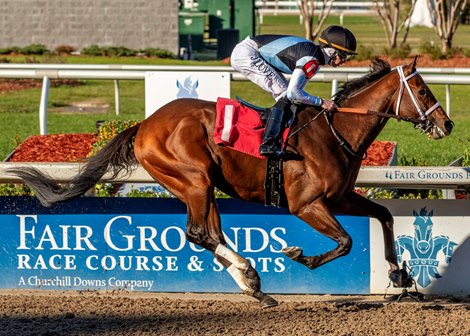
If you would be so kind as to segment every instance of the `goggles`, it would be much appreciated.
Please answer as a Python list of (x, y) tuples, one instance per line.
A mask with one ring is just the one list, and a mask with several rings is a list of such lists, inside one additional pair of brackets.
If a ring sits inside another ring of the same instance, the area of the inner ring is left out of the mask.
[(353, 57), (353, 55), (351, 55), (343, 51), (339, 50), (335, 50), (334, 54), (332, 56), (333, 59), (337, 57), (339, 57), (343, 63), (344, 62), (345, 62)]

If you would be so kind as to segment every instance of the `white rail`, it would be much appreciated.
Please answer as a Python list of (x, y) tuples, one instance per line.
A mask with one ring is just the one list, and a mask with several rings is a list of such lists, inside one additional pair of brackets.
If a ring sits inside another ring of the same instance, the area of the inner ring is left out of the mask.
[[(42, 135), (47, 134), (47, 107), (50, 79), (85, 79), (114, 80), (115, 86), (115, 101), (116, 115), (120, 114), (119, 95), (119, 80), (144, 80), (146, 71), (170, 71), (174, 72), (183, 71), (218, 72), (231, 72), (231, 80), (236, 81), (240, 80), (247, 81), (245, 77), (228, 66), (162, 66), (140, 65), (89, 65), (67, 64), (0, 64), (0, 78), (17, 78), (42, 79), (43, 83), (39, 114), (40, 131)], [(446, 88), (446, 111), (450, 116), (451, 104), (450, 85), (470, 85), (470, 68), (419, 68), (418, 70), (428, 84), (444, 84)], [(315, 82), (332, 82), (332, 94), (337, 91), (338, 83), (347, 81), (362, 76), (369, 70), (365, 67), (351, 67), (333, 68), (323, 67), (311, 80)]]
[[(327, 6), (331, 5), (330, 15), (335, 15), (340, 17), (340, 25), (343, 25), (345, 15), (373, 15), (377, 13), (375, 7), (376, 3), (371, 1), (359, 2), (337, 1), (331, 1), (326, 4)], [(255, 2), (259, 18), (259, 23), (263, 25), (264, 19), (264, 15), (299, 15), (299, 23), (302, 23), (303, 18), (300, 14), (298, 5), (298, 1), (280, 1), (276, 0), (272, 1), (261, 1), (263, 0)], [(324, 8), (323, 2), (315, 1), (314, 6), (315, 10), (320, 10)], [(383, 2), (378, 2), (378, 6), (383, 6)]]
[[(273, 1), (256, 1), (255, 6), (261, 14), (273, 15), (284, 14), (292, 15), (299, 14), (299, 10), (298, 1), (279, 1), (275, 0)], [(375, 7), (376, 3), (371, 1), (358, 2), (338, 1), (331, 1), (326, 4), (328, 7), (331, 3), (331, 14), (339, 14), (343, 13), (354, 14), (368, 14), (375, 13)], [(323, 2), (315, 1), (314, 6), (315, 9), (321, 9), (324, 7)], [(378, 2), (378, 6), (383, 6), (383, 2)]]
[[(377, 187), (400, 188), (411, 189), (415, 188), (422, 189), (437, 189), (441, 188), (450, 189), (457, 189), (470, 188), (470, 167), (416, 167), (394, 166), (388, 166), (386, 167), (362, 167), (359, 174), (356, 182), (356, 186), (361, 187)], [(15, 176), (7, 174), (5, 170), (11, 168), (20, 169), (26, 167), (33, 167), (49, 175), (57, 182), (61, 183), (69, 180), (77, 174), (83, 166), (83, 164), (77, 163), (25, 163), (3, 162), (0, 165), (0, 183), (22, 183), (21, 179)], [(155, 182), (147, 172), (140, 166), (130, 175), (126, 176), (121, 175), (111, 181), (115, 183), (151, 183)], [(105, 174), (104, 179), (110, 175)]]

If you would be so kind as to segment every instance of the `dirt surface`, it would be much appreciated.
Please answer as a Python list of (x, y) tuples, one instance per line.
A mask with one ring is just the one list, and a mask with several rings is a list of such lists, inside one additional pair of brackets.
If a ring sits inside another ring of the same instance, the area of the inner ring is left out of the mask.
[(123, 292), (28, 291), (0, 291), (0, 335), (207, 335), (403, 335), (441, 336), (446, 335), (470, 335), (470, 298), (461, 301), (438, 298), (418, 303), (406, 298), (397, 304), (380, 296), (342, 296), (284, 295), (274, 296), (281, 304), (277, 307), (261, 310), (253, 299), (243, 295), (223, 294), (170, 294)]

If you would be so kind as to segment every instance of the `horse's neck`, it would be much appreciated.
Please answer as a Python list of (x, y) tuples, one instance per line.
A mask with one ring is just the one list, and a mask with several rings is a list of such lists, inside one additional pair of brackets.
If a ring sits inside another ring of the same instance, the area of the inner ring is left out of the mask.
[[(376, 138), (383, 128), (388, 120), (387, 118), (376, 116), (345, 113), (342, 113), (335, 116), (334, 121), (334, 126), (349, 143), (354, 150), (361, 154), (363, 154)], [(355, 94), (341, 103), (342, 106), (347, 107), (364, 108), (369, 110), (387, 113), (393, 113), (393, 101), (396, 90), (396, 86), (389, 83), (392, 75), (388, 75)]]

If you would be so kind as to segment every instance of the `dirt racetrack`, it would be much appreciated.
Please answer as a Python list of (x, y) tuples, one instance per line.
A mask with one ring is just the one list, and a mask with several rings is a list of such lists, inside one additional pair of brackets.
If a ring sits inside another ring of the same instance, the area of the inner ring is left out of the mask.
[(353, 296), (275, 295), (281, 304), (277, 307), (261, 310), (255, 301), (242, 295), (216, 294), (167, 294), (132, 292), (17, 291), (0, 291), (0, 335), (41, 335), (45, 336), (62, 335), (268, 335), (423, 335), (470, 335), (470, 297), (457, 299), (445, 298), (426, 298), (425, 302), (414, 302), (408, 298), (396, 303), (379, 296)]

